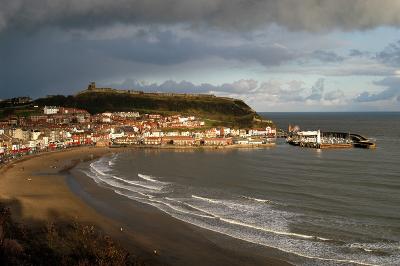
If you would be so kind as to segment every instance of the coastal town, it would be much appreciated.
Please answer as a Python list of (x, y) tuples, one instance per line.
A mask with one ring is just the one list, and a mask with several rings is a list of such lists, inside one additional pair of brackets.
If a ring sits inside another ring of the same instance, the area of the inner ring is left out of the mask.
[[(213, 127), (207, 126), (206, 122), (197, 117), (177, 114), (167, 116), (155, 113), (147, 114), (142, 114), (138, 112), (106, 112), (92, 115), (87, 110), (58, 106), (33, 106), (39, 110), (35, 115), (23, 116), (10, 116), (0, 120), (0, 161), (5, 162), (11, 159), (34, 153), (87, 145), (99, 147), (125, 147), (129, 146), (138, 147), (212, 147), (244, 146), (248, 147), (274, 145), (277, 131), (275, 127), (255, 128), (249, 129), (222, 127)], [(27, 99), (20, 99), (21, 102)]]

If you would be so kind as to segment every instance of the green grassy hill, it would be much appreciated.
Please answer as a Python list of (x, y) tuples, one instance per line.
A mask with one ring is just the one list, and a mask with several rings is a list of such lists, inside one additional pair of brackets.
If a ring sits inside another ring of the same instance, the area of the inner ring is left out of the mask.
[(179, 114), (188, 115), (194, 115), (206, 119), (207, 124), (211, 126), (249, 127), (264, 126), (271, 123), (270, 121), (263, 121), (260, 116), (245, 103), (241, 100), (210, 95), (170, 94), (144, 93), (130, 93), (127, 91), (110, 90), (86, 90), (74, 96), (64, 96), (60, 95), (37, 99), (34, 103), (40, 106), (51, 105), (80, 108), (88, 111), (92, 114), (100, 113), (108, 111), (112, 112), (119, 111), (137, 111), (141, 113)]
[(39, 115), (43, 113), (43, 110), (39, 108), (35, 108), (32, 104), (28, 104), (13, 106), (5, 106), (0, 104), (0, 119), (4, 119), (10, 116), (23, 117), (27, 117), (33, 115)]

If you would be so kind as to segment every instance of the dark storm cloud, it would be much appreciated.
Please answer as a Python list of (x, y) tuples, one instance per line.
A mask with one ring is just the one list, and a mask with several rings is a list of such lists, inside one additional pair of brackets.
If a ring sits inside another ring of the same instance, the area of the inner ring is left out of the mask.
[(9, 34), (0, 36), (0, 98), (3, 98), (27, 95), (34, 97), (43, 96), (47, 94), (61, 94), (72, 93), (85, 87), (89, 80), (94, 80), (119, 74), (123, 75), (131, 71), (127, 63), (118, 61), (96, 51), (83, 46), (78, 43), (66, 43), (59, 40), (63, 37), (57, 33), (51, 32), (43, 32), (37, 35)]
[(180, 63), (207, 55), (207, 47), (190, 39), (178, 39), (176, 35), (171, 31), (166, 31), (164, 32), (158, 32), (154, 33), (155, 41), (150, 41), (145, 38), (141, 38), (140, 36), (130, 39), (98, 40), (75, 40), (75, 42), (80, 42), (82, 46), (98, 51), (103, 54), (107, 54), (111, 56), (122, 60), (161, 65), (168, 65)]
[(239, 45), (225, 45), (219, 42), (211, 43), (187, 37), (183, 38), (179, 37), (176, 32), (169, 30), (138, 31), (132, 36), (127, 37), (97, 38), (51, 29), (44, 29), (33, 34), (25, 34), (21, 32), (10, 32), (0, 35), (0, 98), (10, 97), (23, 94), (34, 96), (42, 96), (49, 93), (70, 93), (84, 87), (91, 80), (104, 80), (130, 76), (144, 66), (174, 66), (194, 60), (200, 60), (214, 57), (241, 62), (256, 62), (265, 66), (277, 65), (295, 59), (298, 55), (294, 52), (276, 45), (259, 45), (250, 43)]
[[(350, 58), (320, 49), (321, 45), (315, 44), (300, 51), (285, 47), (286, 42), (279, 39), (268, 42), (269, 38), (251, 40), (255, 30), (269, 26), (297, 31), (298, 36), (319, 36), (313, 32), (336, 30), (356, 30), (372, 28), (384, 25), (400, 25), (400, 1), (393, 0), (186, 0), (14, 0), (0, 0), (0, 98), (28, 95), (35, 97), (51, 94), (69, 94), (84, 88), (90, 80), (112, 81), (134, 76), (140, 77), (142, 73), (154, 74), (154, 79), (158, 80), (156, 69), (161, 72), (174, 67), (174, 71), (182, 70), (188, 62), (192, 63), (211, 58), (223, 61), (223, 66), (277, 66), (289, 62), (296, 64), (302, 60), (309, 63), (344, 63)], [(323, 80), (319, 80), (312, 88), (303, 88), (299, 81), (288, 84), (260, 83), (254, 80), (240, 80), (235, 82), (218, 85), (205, 84), (196, 85), (189, 82), (166, 81), (160, 84), (144, 84), (132, 82), (134, 86), (147, 90), (230, 94), (257, 99), (263, 98), (279, 102), (332, 101), (343, 97), (343, 91), (325, 92)], [(372, 58), (394, 68), (400, 65), (400, 43), (395, 43)], [(384, 97), (400, 97), (393, 85), (381, 85), (387, 88), (382, 94), (363, 94), (358, 101), (366, 101)], [(372, 57), (361, 51), (352, 50), (349, 57)], [(144, 27), (133, 34), (126, 32), (136, 27)], [(366, 72), (358, 66), (355, 71)], [(183, 27), (187, 32), (179, 32)]]
[(366, 91), (361, 93), (360, 95), (355, 98), (356, 103), (357, 102), (371, 102), (385, 100), (389, 100), (397, 98), (397, 100), (399, 99), (400, 95), (400, 77), (388, 77), (384, 79), (373, 83), (376, 85), (387, 87), (380, 92), (376, 93), (371, 93)]
[(269, 24), (277, 24), (292, 30), (316, 31), (338, 29), (346, 30), (365, 29), (385, 25), (400, 25), (400, 2), (396, 0), (301, 0), (254, 0), (250, 1), (242, 0), (69, 0), (34, 0), (0, 0), (0, 28), (35, 28), (44, 25), (52, 25), (70, 28), (83, 27), (91, 27), (118, 22), (133, 24), (164, 24), (187, 23), (193, 25), (206, 25), (229, 29), (251, 29)]
[(152, 36), (157, 41), (150, 41), (146, 38), (137, 37), (130, 40), (123, 39), (115, 40), (81, 40), (81, 44), (122, 60), (128, 60), (136, 62), (156, 64), (159, 65), (168, 65), (181, 63), (191, 60), (214, 56), (229, 60), (236, 60), (245, 62), (250, 61), (254, 61), (265, 66), (278, 65), (283, 62), (293, 60), (301, 55), (286, 48), (271, 44), (260, 45), (248, 44), (235, 45), (211, 44), (189, 38), (180, 38), (172, 31), (168, 30), (166, 31), (158, 31), (152, 32)]

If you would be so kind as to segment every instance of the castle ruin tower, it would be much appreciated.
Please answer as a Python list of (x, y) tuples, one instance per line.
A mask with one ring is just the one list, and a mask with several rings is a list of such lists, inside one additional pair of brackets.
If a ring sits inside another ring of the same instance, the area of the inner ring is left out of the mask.
[(90, 90), (95, 90), (96, 89), (96, 85), (95, 82), (90, 82), (87, 89)]

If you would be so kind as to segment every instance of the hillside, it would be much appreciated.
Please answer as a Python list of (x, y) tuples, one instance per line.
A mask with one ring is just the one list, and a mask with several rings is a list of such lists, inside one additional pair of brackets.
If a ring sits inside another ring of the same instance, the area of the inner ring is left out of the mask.
[(51, 105), (80, 108), (84, 109), (93, 114), (109, 111), (111, 112), (120, 111), (138, 111), (142, 113), (150, 113), (171, 114), (178, 113), (186, 115), (194, 115), (206, 119), (209, 125), (217, 126), (220, 125), (242, 127), (248, 127), (263, 126), (271, 122), (266, 121), (262, 121), (260, 116), (246, 104), (241, 100), (210, 95), (175, 94), (157, 93), (149, 93), (125, 91), (121, 91), (109, 89), (98, 89), (94, 90), (86, 90), (74, 96), (64, 96), (60, 95), (37, 99), (34, 103), (40, 106)]

